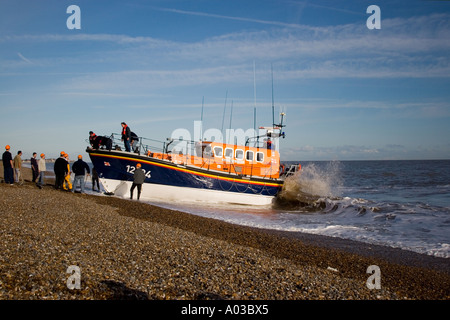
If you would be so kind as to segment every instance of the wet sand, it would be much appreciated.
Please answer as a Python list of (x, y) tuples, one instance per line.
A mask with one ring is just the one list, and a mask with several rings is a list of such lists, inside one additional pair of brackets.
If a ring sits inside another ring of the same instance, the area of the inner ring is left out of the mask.
[[(450, 275), (449, 260), (414, 253), (409, 251), (314, 235), (264, 230), (241, 226), (115, 197), (74, 194), (53, 189), (51, 180), (42, 190), (29, 182), (30, 169), (24, 168), (25, 184), (11, 186), (0, 182), (0, 299), (38, 300), (103, 300), (118, 299), (123, 300), (206, 299), (269, 300), (325, 299), (385, 300), (396, 299), (445, 300), (450, 299)], [(370, 265), (379, 266), (381, 274), (381, 289), (369, 289), (365, 283), (371, 275), (366, 272)], [(71, 265), (80, 269), (80, 288), (67, 288), (71, 275), (67, 271)]]

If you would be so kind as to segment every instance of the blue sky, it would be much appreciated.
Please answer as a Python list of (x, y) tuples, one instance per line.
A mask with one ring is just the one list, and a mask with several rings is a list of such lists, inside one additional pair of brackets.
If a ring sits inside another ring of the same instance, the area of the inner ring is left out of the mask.
[[(0, 7), (0, 145), (10, 144), (13, 153), (20, 149), (27, 159), (33, 151), (55, 157), (63, 149), (73, 158), (84, 153), (89, 130), (103, 136), (118, 131), (123, 120), (140, 136), (161, 140), (171, 136), (175, 129), (184, 128), (193, 132), (195, 120), (200, 120), (204, 98), (204, 128), (221, 128), (226, 100), (226, 124), (233, 105), (232, 128), (253, 128), (254, 90), (256, 86), (257, 125), (270, 125), (272, 121), (272, 67), (276, 114), (286, 111), (286, 136), (280, 147), (283, 160), (444, 159), (450, 159), (450, 1), (293, 1), (242, 0), (154, 1), (40, 1), (2, 0)], [(73, 3), (81, 8), (81, 29), (67, 29), (66, 21), (71, 15), (65, 12)], [(371, 14), (366, 13), (367, 7), (376, 4), (381, 10), (381, 29), (368, 29), (366, 23)]]

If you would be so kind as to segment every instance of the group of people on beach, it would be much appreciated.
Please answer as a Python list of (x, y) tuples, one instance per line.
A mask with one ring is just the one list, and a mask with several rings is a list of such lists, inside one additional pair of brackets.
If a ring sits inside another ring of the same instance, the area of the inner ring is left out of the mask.
[[(5, 145), (5, 150), (2, 156), (2, 159), (4, 171), (4, 182), (11, 185), (15, 182), (22, 185), (24, 181), (22, 173), (22, 152), (23, 151), (19, 150), (14, 158), (12, 156), (9, 145)], [(31, 163), (32, 173), (32, 182), (37, 184), (38, 188), (42, 188), (44, 181), (44, 174), (46, 170), (45, 155), (44, 153), (41, 154), (39, 161), (37, 158), (37, 153), (33, 152), (32, 158), (30, 159)]]
[[(71, 171), (69, 158), (68, 154), (61, 150), (60, 156), (54, 163), (55, 182), (54, 189), (62, 189), (62, 190), (75, 192), (78, 185), (80, 188), (80, 192), (85, 193), (86, 174), (88, 176), (91, 176), (91, 171), (88, 164), (83, 160), (82, 155), (78, 155), (78, 160), (72, 164), (72, 169)], [(98, 176), (94, 167), (92, 170), (92, 190), (95, 190), (95, 186), (97, 185), (98, 192), (100, 189)], [(74, 175), (73, 183), (71, 183), (71, 175), (72, 171)]]
[[(75, 192), (79, 185), (81, 193), (85, 193), (86, 176), (91, 176), (91, 171), (88, 164), (84, 162), (82, 156), (78, 154), (78, 160), (73, 163), (72, 168), (70, 166), (69, 155), (61, 150), (60, 156), (54, 163), (55, 182), (54, 187), (55, 189)], [(9, 145), (6, 145), (2, 158), (4, 170), (4, 182), (13, 186), (14, 182), (22, 185), (24, 181), (22, 173), (22, 151), (19, 150), (13, 159)], [(37, 153), (35, 151), (30, 159), (32, 174), (32, 182), (41, 189), (44, 185), (44, 178), (46, 170), (46, 161), (44, 152), (40, 154), (40, 159), (37, 159)], [(131, 131), (129, 126), (124, 122), (122, 122), (121, 140), (124, 142), (125, 150), (130, 153), (134, 144), (138, 139), (137, 135)], [(89, 131), (89, 141), (92, 148), (97, 149), (101, 146), (105, 146), (110, 151), (112, 147), (112, 141), (109, 137), (97, 136), (93, 131)], [(138, 192), (138, 200), (140, 197), (142, 185), (145, 179), (145, 174), (138, 163), (130, 192), (132, 199), (134, 190), (137, 186)], [(99, 179), (95, 167), (92, 170), (92, 190), (94, 191), (96, 186), (100, 192)], [(74, 177), (73, 182), (70, 178), (73, 171)]]
[[(85, 179), (87, 173), (88, 177), (91, 173), (88, 164), (84, 162), (81, 155), (78, 156), (78, 161), (74, 162), (70, 169), (69, 155), (63, 151), (62, 151), (59, 158), (55, 161), (54, 165), (55, 181), (54, 188), (69, 191), (75, 192), (78, 185), (80, 185), (81, 193), (85, 193)], [(11, 147), (8, 145), (5, 146), (5, 151), (2, 156), (2, 160), (4, 169), (4, 182), (13, 186), (14, 182), (22, 185), (24, 181), (22, 171), (22, 151), (18, 151), (16, 156), (13, 158), (10, 151)], [(40, 159), (37, 159), (37, 153), (34, 151), (30, 160), (32, 173), (32, 182), (41, 189), (44, 185), (45, 172), (47, 171), (46, 164), (45, 153), (40, 153)], [(99, 180), (95, 167), (92, 170), (92, 189), (94, 192), (96, 185), (98, 191), (100, 191)], [(73, 184), (71, 180), (71, 175), (72, 171), (75, 174)]]

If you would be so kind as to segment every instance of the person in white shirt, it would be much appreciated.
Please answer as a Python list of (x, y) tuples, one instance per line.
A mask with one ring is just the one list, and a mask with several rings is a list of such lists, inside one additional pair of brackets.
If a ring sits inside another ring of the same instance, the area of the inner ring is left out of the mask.
[(44, 184), (44, 176), (46, 169), (45, 155), (46, 154), (42, 153), (38, 162), (38, 166), (39, 178), (37, 184), (37, 186), (41, 189)]

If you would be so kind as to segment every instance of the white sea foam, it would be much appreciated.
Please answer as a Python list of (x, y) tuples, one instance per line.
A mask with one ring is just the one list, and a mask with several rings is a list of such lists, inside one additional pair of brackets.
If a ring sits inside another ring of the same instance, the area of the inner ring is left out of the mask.
[(292, 176), (286, 178), (284, 192), (289, 194), (290, 197), (300, 197), (304, 194), (321, 197), (335, 197), (340, 195), (339, 188), (342, 185), (339, 166), (340, 166), (340, 162), (335, 161), (329, 163), (326, 168), (321, 168), (313, 163), (304, 166)]

